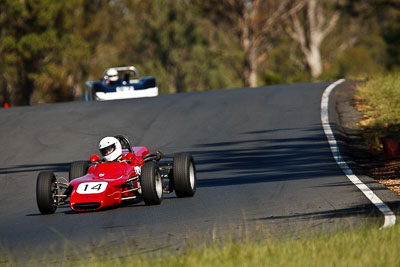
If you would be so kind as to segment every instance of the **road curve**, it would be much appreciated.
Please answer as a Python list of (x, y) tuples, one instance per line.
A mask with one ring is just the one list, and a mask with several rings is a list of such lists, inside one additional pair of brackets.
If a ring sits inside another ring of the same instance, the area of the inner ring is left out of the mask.
[[(81, 244), (92, 244), (105, 239), (115, 243), (122, 234), (125, 239), (144, 240), (182, 240), (193, 234), (209, 235), (215, 228), (238, 227), (244, 223), (252, 225), (262, 224), (272, 233), (295, 233), (296, 231), (374, 223), (382, 224), (383, 218), (377, 210), (368, 200), (344, 175), (333, 158), (321, 124), (320, 106), (322, 93), (329, 83), (323, 82), (168, 95), (152, 98), (102, 102), (77, 102), (6, 109), (0, 110), (1, 139), (0, 168), (0, 243), (8, 247), (38, 248), (63, 243), (67, 240)], [(171, 158), (174, 153), (186, 151), (193, 153), (198, 170), (198, 191), (193, 199), (177, 199), (174, 194), (167, 195), (160, 206), (145, 207), (143, 203), (98, 212), (74, 213), (67, 207), (59, 208), (54, 215), (41, 216), (36, 205), (35, 187), (37, 174), (43, 170), (53, 170), (65, 176), (71, 161), (85, 159), (96, 153), (99, 140), (106, 135), (126, 134), (134, 144), (147, 146), (151, 150), (159, 149)]]

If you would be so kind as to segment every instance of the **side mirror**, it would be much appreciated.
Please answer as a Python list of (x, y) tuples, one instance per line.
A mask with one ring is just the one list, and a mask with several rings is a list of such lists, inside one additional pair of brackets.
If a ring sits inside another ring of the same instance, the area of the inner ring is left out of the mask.
[(93, 163), (98, 163), (100, 159), (101, 158), (97, 155), (93, 155), (90, 157), (90, 161)]
[(130, 161), (134, 158), (134, 154), (130, 152), (126, 154), (126, 159)]

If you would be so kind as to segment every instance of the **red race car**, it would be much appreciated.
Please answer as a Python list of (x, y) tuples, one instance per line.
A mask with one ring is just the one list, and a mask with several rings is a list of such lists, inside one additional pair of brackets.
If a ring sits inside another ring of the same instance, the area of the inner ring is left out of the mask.
[[(73, 211), (91, 211), (130, 203), (135, 200), (142, 199), (146, 205), (156, 205), (161, 203), (163, 193), (172, 193), (174, 190), (178, 198), (194, 196), (196, 189), (196, 171), (193, 157), (188, 153), (181, 153), (174, 156), (172, 166), (159, 167), (158, 163), (164, 155), (160, 152), (151, 154), (146, 147), (132, 147), (126, 137), (122, 136), (106, 137), (102, 140), (116, 140), (117, 147), (106, 144), (102, 147), (102, 142), (100, 142), (100, 150), (103, 155), (103, 160), (97, 154), (90, 157), (91, 164), (86, 161), (80, 161), (72, 162), (69, 173), (69, 179), (58, 177), (51, 171), (40, 172), (37, 179), (37, 204), (41, 214), (53, 214), (59, 206), (67, 204), (69, 197), (69, 205)], [(118, 158), (110, 160), (105, 160), (119, 151)]]

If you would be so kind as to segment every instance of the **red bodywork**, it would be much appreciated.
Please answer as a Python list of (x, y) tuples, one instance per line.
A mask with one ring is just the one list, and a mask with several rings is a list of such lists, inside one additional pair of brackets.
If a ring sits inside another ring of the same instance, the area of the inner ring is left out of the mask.
[[(132, 147), (134, 154), (130, 153), (126, 150), (123, 150), (122, 161), (120, 162), (102, 162), (90, 167), (86, 175), (71, 181), (69, 185), (73, 187), (70, 197), (70, 206), (73, 211), (85, 211), (96, 210), (107, 207), (115, 206), (121, 204), (121, 198), (131, 197), (135, 197), (135, 191), (133, 191), (122, 193), (128, 189), (126, 181), (131, 178), (139, 176), (134, 167), (141, 167), (144, 163), (143, 156), (149, 154), (149, 150), (145, 147)], [(129, 182), (129, 189), (138, 188), (138, 181), (134, 179), (135, 180)]]

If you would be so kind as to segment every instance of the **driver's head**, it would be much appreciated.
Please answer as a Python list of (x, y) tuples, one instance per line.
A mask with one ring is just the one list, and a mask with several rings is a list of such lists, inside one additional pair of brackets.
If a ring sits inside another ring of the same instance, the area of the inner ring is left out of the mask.
[(120, 142), (114, 137), (105, 137), (100, 141), (99, 146), (100, 152), (103, 157), (104, 161), (113, 161), (117, 159), (121, 156), (122, 152), (122, 147)]
[(118, 75), (118, 71), (115, 68), (111, 68), (107, 70), (106, 75), (108, 80), (114, 82), (118, 80), (119, 79)]

